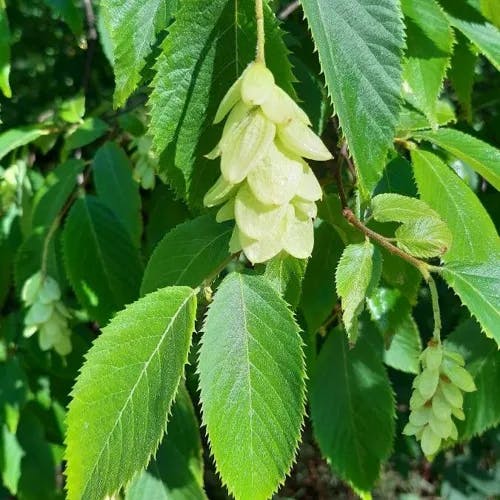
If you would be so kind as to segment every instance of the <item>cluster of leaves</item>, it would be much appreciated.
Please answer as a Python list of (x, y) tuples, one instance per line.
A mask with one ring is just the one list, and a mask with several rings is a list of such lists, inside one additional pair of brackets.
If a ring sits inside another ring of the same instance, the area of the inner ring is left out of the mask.
[[(303, 105), (316, 132), (322, 136), (336, 158), (314, 168), (323, 188), (312, 256), (302, 261), (284, 253), (254, 268), (242, 256), (228, 254), (233, 223), (216, 223), (214, 211), (203, 209), (202, 198), (218, 176), (218, 165), (205, 157), (222, 133), (212, 122), (220, 100), (256, 54), (255, 3), (232, 0), (104, 0), (100, 2), (63, 0), (0, 2), (0, 89), (4, 94), (0, 140), (0, 497), (39, 498), (100, 499), (117, 492), (128, 500), (151, 498), (206, 498), (205, 467), (215, 468), (227, 490), (238, 499), (269, 499), (291, 470), (305, 424), (335, 473), (362, 495), (372, 490), (385, 463), (403, 449), (407, 460), (422, 460), (411, 439), (399, 435), (407, 420), (411, 375), (418, 373), (422, 345), (441, 328), (445, 344), (462, 355), (478, 389), (464, 396), (465, 421), (458, 426), (460, 444), (499, 425), (500, 335), (500, 240), (497, 234), (500, 152), (497, 147), (500, 24), (493, 0), (302, 0), (298, 12), (275, 1), (265, 5), (266, 61), (280, 87)], [(57, 281), (70, 316), (72, 351), (66, 358), (40, 348), (35, 337), (24, 338), (21, 293), (25, 281), (40, 270)], [(472, 472), (459, 478), (462, 491), (498, 495), (493, 482), (479, 481)], [(156, 168), (157, 184), (136, 182), (143, 168)], [(443, 492), (459, 488), (457, 481), (443, 482)], [(285, 7), (286, 21), (281, 26), (275, 14)], [(200, 423), (206, 428), (207, 444), (202, 446)], [(431, 275), (436, 276), (441, 316)]]

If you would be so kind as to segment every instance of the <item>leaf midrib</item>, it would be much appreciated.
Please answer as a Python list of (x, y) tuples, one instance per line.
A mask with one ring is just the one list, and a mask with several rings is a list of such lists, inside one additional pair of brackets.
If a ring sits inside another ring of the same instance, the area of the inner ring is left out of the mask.
[(195, 294), (197, 290), (191, 290), (170, 320), (160, 338), (155, 348), (152, 352), (148, 359), (144, 362), (144, 366), (139, 375), (135, 383), (129, 393), (118, 415), (112, 428), (109, 432), (105, 441), (96, 459), (93, 467), (89, 473), (85, 482), (82, 488), (83, 493), (82, 498), (84, 497), (92, 477), (100, 462), (104, 450), (108, 448), (110, 440), (117, 426), (126, 407), (127, 407), (139, 384), (146, 372), (153, 358), (157, 353), (160, 347), (163, 343), (172, 326), (180, 313)]

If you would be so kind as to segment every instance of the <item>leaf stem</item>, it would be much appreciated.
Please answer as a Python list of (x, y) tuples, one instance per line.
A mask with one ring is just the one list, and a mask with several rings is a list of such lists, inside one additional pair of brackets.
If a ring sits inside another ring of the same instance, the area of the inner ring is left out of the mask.
[(263, 0), (255, 0), (255, 9), (257, 32), (257, 40), (256, 61), (265, 64), (265, 51), (264, 49), (265, 43), (264, 16), (263, 11)]
[(345, 207), (342, 212), (347, 221), (362, 232), (369, 238), (373, 240), (383, 247), (391, 253), (400, 257), (418, 269), (426, 280), (427, 282), (430, 277), (429, 267), (427, 263), (412, 256), (403, 251), (391, 243), (388, 239), (365, 226), (354, 214), (350, 208)]
[(439, 344), (441, 340), (440, 337), (441, 327), (442, 327), (440, 310), (438, 293), (435, 282), (430, 274), (426, 282), (428, 283), (431, 295), (432, 304), (434, 320), (434, 326), (433, 337)]

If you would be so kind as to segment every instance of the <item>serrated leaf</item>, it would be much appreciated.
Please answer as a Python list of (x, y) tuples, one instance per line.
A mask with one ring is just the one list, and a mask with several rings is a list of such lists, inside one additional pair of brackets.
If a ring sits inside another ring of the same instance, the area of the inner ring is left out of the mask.
[(358, 490), (370, 491), (379, 476), (381, 465), (390, 455), (394, 433), (394, 401), (389, 380), (381, 362), (367, 341), (362, 335), (353, 350), (349, 348), (346, 338), (341, 329), (331, 331), (319, 355), (312, 379), (310, 399), (311, 403), (311, 415), (314, 433), (323, 454), (328, 460), (334, 470)]
[(298, 326), (285, 302), (264, 278), (231, 273), (220, 285), (207, 314), (198, 367), (200, 381), (203, 421), (206, 427), (218, 470), (229, 491), (240, 500), (263, 500), (269, 498), (290, 470), (298, 444), (304, 412), (305, 375), (303, 354)]
[(11, 36), (9, 26), (5, 4), (5, 0), (0, 0), (0, 88), (4, 95), (5, 96), (10, 98), (12, 94), (9, 81), (10, 69), (10, 40)]
[(66, 457), (68, 465), (66, 469), (68, 500), (96, 499), (115, 492), (145, 466), (157, 448), (163, 434), (168, 414), (184, 370), (193, 331), (196, 312), (196, 291), (186, 287), (168, 287), (148, 295), (119, 312), (103, 330), (88, 353), (74, 388), (67, 417)]
[[(28, 397), (28, 382), (26, 374), (17, 357), (10, 357), (4, 362), (0, 362), (0, 424), (6, 424), (9, 431), (15, 434), (17, 427), (20, 413)], [(17, 335), (18, 325), (14, 324), (14, 330)], [(6, 338), (6, 341), (13, 341), (14, 337), (10, 339)], [(5, 320), (2, 320), (3, 326), (5, 326)]]
[(82, 172), (84, 166), (84, 162), (80, 160), (69, 160), (58, 167), (53, 171), (54, 176), (57, 180), (47, 189), (37, 202), (33, 210), (32, 224), (33, 228), (42, 227), (48, 228), (54, 221), (64, 206), (72, 192), (76, 188), (78, 175)]
[(315, 230), (315, 244), (312, 255), (308, 263), (303, 283), (303, 290), (300, 305), (309, 333), (315, 333), (333, 312), (338, 300), (335, 285), (334, 275), (344, 247), (343, 243), (331, 226), (323, 222)]
[(500, 252), (500, 242), (494, 226), (488, 214), (476, 196), (464, 182), (439, 157), (428, 151), (414, 150), (410, 153), (413, 161), (414, 173), (421, 199), (437, 212), (447, 224), (452, 234), (453, 239), (451, 249), (442, 257), (445, 262), (459, 261), (470, 262), (484, 262), (493, 253)]
[(423, 201), (418, 199), (394, 193), (386, 193), (375, 196), (371, 201), (371, 206), (374, 219), (380, 222), (386, 222), (395, 221), (403, 223), (412, 222), (422, 217), (430, 217), (439, 218), (439, 215)]
[(452, 245), (452, 236), (447, 224), (437, 217), (422, 217), (404, 224), (397, 228), (395, 232), (395, 236), (397, 244), (402, 250), (417, 257), (428, 258), (444, 255)]
[(442, 9), (435, 0), (402, 0), (402, 7), (405, 18), (407, 41), (406, 59), (403, 68), (403, 88), (405, 98), (411, 103), (424, 112), (433, 127), (438, 125), (437, 112), (438, 97), (441, 91), (446, 70), (449, 64), (454, 40), (452, 30), (448, 20)]
[(105, 26), (112, 42), (113, 64), (116, 82), (114, 97), (114, 103), (116, 107), (122, 106), (130, 95), (136, 88), (141, 79), (141, 73), (145, 66), (147, 57), (151, 52), (158, 32), (165, 28), (172, 14), (176, 1), (172, 0), (104, 0), (101, 4), (101, 10)]
[(454, 129), (444, 128), (434, 131), (421, 131), (413, 136), (418, 140), (424, 140), (432, 142), (466, 163), (474, 169), (478, 174), (482, 176), (498, 190), (500, 190), (500, 150), (474, 137)]
[[(408, 103), (405, 103), (402, 107), (399, 115), (399, 119), (396, 134), (399, 137), (406, 137), (411, 136), (413, 131), (418, 130), (423, 130), (431, 128), (431, 124), (424, 114), (412, 106)], [(435, 115), (437, 124), (439, 126), (444, 126), (452, 123), (456, 123), (457, 119), (454, 109), (450, 103), (446, 100), (440, 100), (437, 102)]]
[(399, 290), (381, 287), (376, 289), (371, 296), (367, 298), (367, 308), (374, 324), (383, 337), (384, 349), (383, 354), (385, 363), (391, 367), (409, 373), (418, 373), (420, 356), (422, 348), (421, 340), (418, 328), (412, 316), (410, 303)]
[(456, 42), (448, 74), (451, 84), (456, 93), (459, 102), (462, 109), (462, 113), (469, 122), (472, 118), (472, 105), (471, 100), (475, 74), (474, 70), (478, 59), (478, 55), (466, 37), (460, 32), (455, 32)]
[(218, 224), (212, 215), (205, 215), (181, 224), (169, 232), (165, 236), (156, 247), (146, 267), (141, 287), (141, 295), (169, 285), (199, 286), (219, 268), (229, 256), (229, 242), (233, 227), (230, 223)]
[(112, 314), (137, 297), (142, 273), (142, 266), (137, 250), (125, 229), (111, 211), (95, 197), (87, 196), (76, 201), (69, 214), (63, 233), (63, 248), (65, 265), (69, 280), (81, 304), (88, 310), (91, 317), (104, 324), (108, 321)]
[(93, 163), (94, 180), (98, 196), (103, 203), (108, 206), (120, 220), (129, 233), (136, 246), (139, 246), (142, 230), (142, 221), (140, 212), (141, 204), (138, 184), (132, 179), (132, 167), (123, 150), (113, 143), (108, 142), (96, 152)]
[(488, 337), (494, 338), (500, 346), (500, 268), (498, 264), (498, 254), (493, 254), (490, 260), (480, 264), (471, 264), (456, 262), (447, 264), (443, 270), (443, 276), (447, 282), (454, 290), (469, 310), (477, 319)]
[(335, 278), (337, 293), (342, 300), (343, 320), (349, 338), (355, 342), (358, 332), (358, 317), (364, 307), (365, 298), (369, 293), (377, 284), (381, 274), (382, 264), (380, 254), (376, 248), (367, 240), (364, 243), (348, 245), (343, 252), (336, 270)]
[(500, 392), (496, 390), (500, 376), (500, 352), (497, 345), (493, 340), (485, 338), (481, 333), (480, 327), (474, 320), (470, 319), (463, 323), (446, 338), (446, 346), (451, 349), (457, 351), (464, 357), (467, 369), (473, 377), (478, 391), (464, 394), (464, 412), (466, 416), (465, 421), (457, 423), (461, 440), (469, 439), (500, 423)]
[(295, 309), (300, 301), (302, 290), (302, 283), (306, 269), (307, 263), (307, 259), (298, 259), (284, 252), (282, 252), (267, 262), (263, 275), (276, 290), (285, 300), (289, 304)]
[[(215, 180), (217, 169), (214, 163), (203, 156), (213, 148), (220, 137), (220, 128), (214, 127), (212, 122), (219, 104), (228, 89), (255, 56), (256, 33), (254, 7), (253, 2), (236, 2), (232, 0), (218, 0), (206, 3), (195, 0), (184, 1), (162, 46), (162, 52), (155, 65), (157, 73), (153, 83), (154, 88), (150, 97), (151, 115), (150, 132), (153, 136), (155, 149), (159, 152), (165, 151), (161, 157), (160, 170), (166, 174), (167, 180), (177, 193), (195, 207), (201, 207), (203, 196)], [(293, 96), (291, 67), (287, 59), (287, 51), (274, 14), (266, 6), (265, 10), (266, 46), (266, 60), (275, 77), (277, 83)], [(196, 26), (196, 37), (193, 37), (193, 26)]]
[(172, 408), (167, 428), (166, 434), (156, 454), (145, 471), (135, 478), (127, 489), (125, 500), (202, 500), (207, 498), (203, 489), (203, 469), (202, 446), (200, 435), (199, 426), (189, 394), (182, 383), (181, 384)]
[(10, 129), (0, 135), (0, 160), (13, 150), (30, 143), (42, 136), (50, 133), (50, 130), (40, 125), (32, 125), (34, 126), (29, 126), (12, 129)]
[(486, 20), (477, 9), (466, 2), (458, 2), (455, 0), (440, 0), (441, 5), (443, 6), (453, 27), (461, 31), (485, 56), (495, 66), (497, 70), (500, 70), (500, 30)]
[(396, 0), (380, 0), (375, 3), (369, 0), (339, 0), (333, 3), (328, 0), (302, 0), (302, 5), (314, 38), (321, 64), (336, 113), (356, 165), (361, 193), (365, 199), (375, 187), (382, 174), (387, 152), (393, 141), (399, 110), (399, 99), (402, 80), (401, 56), (404, 43), (404, 30), (400, 5)]

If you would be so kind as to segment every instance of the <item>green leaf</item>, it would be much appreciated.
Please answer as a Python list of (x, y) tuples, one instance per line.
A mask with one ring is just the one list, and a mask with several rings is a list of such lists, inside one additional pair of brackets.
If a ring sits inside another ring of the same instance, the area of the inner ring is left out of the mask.
[(437, 217), (422, 217), (412, 221), (401, 225), (395, 232), (395, 237), (397, 241), (397, 245), (404, 251), (417, 257), (427, 258), (439, 256), (445, 253), (452, 245), (452, 236), (447, 224)]
[(130, 237), (120, 222), (108, 208), (93, 196), (87, 196), (76, 201), (69, 214), (63, 233), (63, 246), (66, 270), (71, 284), (79, 301), (88, 310), (91, 317), (104, 324), (108, 321), (112, 314), (137, 297), (142, 273), (142, 267), (138, 253)]
[(389, 380), (382, 364), (371, 346), (362, 335), (354, 348), (350, 349), (341, 328), (331, 331), (320, 352), (312, 379), (310, 398), (311, 402), (311, 415), (314, 433), (323, 454), (337, 473), (354, 486), (357, 490), (370, 491), (379, 475), (382, 462), (388, 458), (391, 452), (394, 433), (394, 400)]
[(0, 0), (0, 88), (5, 97), (11, 98), (12, 94), (9, 81), (10, 69), (10, 38), (11, 38), (5, 3), (5, 0)]
[(44, 128), (40, 125), (32, 125), (34, 126), (29, 126), (12, 129), (10, 129), (0, 135), (0, 159), (4, 158), (7, 154), (16, 149), (32, 142), (42, 136), (50, 133), (49, 129)]
[(418, 140), (425, 140), (437, 145), (471, 166), (478, 174), (482, 176), (498, 190), (500, 190), (500, 150), (474, 137), (456, 130), (447, 128), (442, 128), (435, 131), (423, 131), (413, 135)]
[(2, 465), (2, 483), (10, 492), (13, 496), (17, 494), (18, 483), (21, 475), (21, 460), (25, 454), (16, 437), (15, 433), (12, 433), (4, 423), (2, 430), (2, 435), (0, 441), (1, 445), (0, 449), (3, 453), (0, 462)]
[(99, 118), (92, 117), (84, 120), (82, 124), (72, 131), (66, 138), (64, 146), (65, 151), (69, 151), (83, 147), (95, 141), (104, 135), (108, 130), (107, 124)]
[(472, 119), (472, 104), (471, 100), (475, 74), (475, 68), (478, 58), (477, 54), (466, 37), (460, 32), (455, 33), (456, 42), (448, 74), (450, 81), (462, 109), (464, 117), (470, 122)]
[(77, 177), (82, 171), (84, 166), (84, 162), (80, 160), (70, 160), (57, 167), (53, 173), (56, 180), (45, 192), (36, 203), (33, 211), (32, 226), (36, 228), (41, 226), (47, 228), (52, 224), (63, 208), (71, 194), (77, 186)]
[(83, 8), (74, 0), (43, 0), (49, 6), (57, 16), (61, 18), (69, 27), (78, 40), (83, 34)]
[[(20, 413), (28, 397), (28, 382), (26, 374), (17, 357), (10, 357), (4, 362), (0, 362), (0, 424), (6, 424), (10, 432), (15, 433), (18, 425)], [(19, 330), (18, 324), (8, 326), (15, 326), (16, 335)], [(6, 338), (5, 341), (14, 341), (14, 338)], [(3, 327), (7, 326), (3, 318), (2, 323)]]
[(296, 308), (300, 300), (302, 292), (302, 283), (306, 269), (307, 264), (307, 260), (303, 259), (298, 259), (284, 252), (282, 252), (267, 262), (263, 275), (276, 290), (294, 310)]
[(116, 107), (122, 106), (130, 95), (134, 91), (141, 80), (141, 73), (146, 64), (146, 59), (150, 54), (157, 35), (161, 30), (165, 29), (173, 13), (176, 1), (172, 0), (133, 0), (129, 1), (109, 0), (104, 0), (100, 6), (106, 29), (109, 33), (112, 43), (113, 64), (116, 82), (114, 97), (114, 103)]
[[(214, 147), (222, 130), (212, 125), (216, 110), (223, 96), (255, 55), (255, 16), (253, 3), (222, 0), (203, 2), (196, 0), (185, 0), (181, 5), (167, 37), (162, 45), (162, 51), (155, 65), (156, 73), (149, 102), (151, 110), (151, 124), (150, 129), (155, 149), (159, 152), (166, 150), (163, 156), (161, 168), (167, 175), (167, 179), (178, 194), (196, 206), (200, 206), (203, 196), (215, 179), (216, 169), (214, 162), (202, 157)], [(266, 62), (273, 72), (277, 83), (293, 95), (291, 67), (287, 59), (287, 52), (274, 14), (266, 7)], [(192, 27), (196, 25), (195, 36)]]
[(404, 88), (406, 99), (424, 112), (433, 127), (437, 126), (437, 105), (447, 67), (449, 66), (453, 43), (453, 33), (447, 18), (442, 9), (435, 0), (402, 0), (402, 7), (405, 17), (407, 40), (406, 60), (403, 68)]
[(146, 267), (141, 287), (141, 295), (169, 285), (199, 286), (206, 279), (212, 276), (220, 267), (229, 256), (228, 246), (232, 231), (232, 224), (228, 223), (222, 224), (217, 223), (212, 215), (205, 215), (179, 225), (167, 234), (156, 247)]
[(348, 335), (351, 340), (355, 342), (358, 331), (358, 316), (363, 311), (365, 298), (377, 284), (380, 278), (382, 265), (380, 254), (376, 248), (368, 240), (363, 243), (348, 245), (343, 252), (336, 270), (335, 278), (337, 293), (342, 300), (343, 320)]
[(104, 204), (108, 206), (120, 220), (129, 233), (136, 246), (139, 246), (142, 230), (142, 221), (140, 212), (141, 204), (138, 184), (132, 179), (132, 167), (123, 150), (113, 143), (108, 142), (97, 151), (93, 162), (94, 180), (98, 196)]
[(85, 97), (83, 94), (79, 94), (62, 102), (59, 108), (58, 113), (61, 119), (69, 123), (80, 123), (85, 113)]
[(392, 144), (400, 105), (399, 100), (402, 78), (401, 57), (404, 44), (404, 30), (399, 2), (395, 0), (380, 0), (375, 3), (369, 0), (339, 0), (333, 3), (328, 0), (302, 0), (302, 5), (313, 35), (328, 88), (341, 126), (357, 168), (362, 196), (366, 198), (375, 187), (382, 174), (388, 149)]
[(452, 25), (463, 33), (485, 56), (494, 65), (497, 70), (500, 70), (500, 30), (490, 23), (488, 23), (478, 10), (466, 2), (456, 2), (456, 0), (439, 0), (446, 12)]
[(372, 295), (367, 298), (367, 308), (374, 323), (383, 338), (384, 348), (383, 354), (385, 363), (392, 368), (409, 373), (418, 373), (419, 365), (419, 358), (422, 348), (420, 335), (416, 324), (412, 316), (410, 303), (399, 290), (382, 287), (376, 289)]
[(476, 196), (464, 182), (438, 157), (429, 151), (413, 150), (411, 154), (413, 162), (414, 172), (421, 199), (437, 212), (447, 224), (452, 234), (453, 239), (451, 249), (442, 257), (445, 262), (459, 261), (470, 262), (484, 262), (493, 253), (500, 251), (500, 242), (494, 226), (488, 214)]
[(134, 474), (146, 466), (151, 456), (156, 450), (163, 435), (168, 413), (178, 388), (187, 359), (196, 313), (196, 291), (186, 287), (168, 287), (148, 295), (119, 312), (96, 340), (88, 353), (72, 393), (67, 419), (67, 487), (69, 500), (97, 499), (113, 493), (130, 480)]
[(230, 493), (240, 500), (263, 500), (269, 498), (283, 480), (291, 467), (298, 444), (304, 412), (305, 384), (304, 362), (299, 329), (286, 303), (264, 278), (231, 273), (220, 285), (207, 314), (199, 360), (200, 385), (203, 417), (218, 470)]
[(469, 310), (477, 319), (488, 337), (494, 338), (500, 346), (500, 310), (499, 306), (500, 292), (500, 268), (498, 264), (498, 254), (492, 256), (489, 261), (479, 264), (466, 264), (459, 262), (447, 264), (443, 271), (443, 276), (447, 282), (454, 290)]
[(386, 222), (395, 221), (403, 223), (412, 222), (422, 217), (434, 217), (439, 219), (439, 215), (427, 205), (424, 201), (414, 198), (394, 193), (385, 193), (375, 196), (371, 201), (371, 205), (373, 218), (380, 222)]
[(458, 423), (460, 439), (465, 440), (482, 433), (500, 423), (500, 393), (497, 389), (500, 378), (500, 352), (497, 345), (493, 340), (485, 338), (480, 331), (480, 327), (474, 320), (470, 319), (459, 326), (446, 340), (446, 345), (453, 350), (457, 351), (464, 357), (467, 369), (473, 377), (477, 387), (477, 391), (464, 394), (464, 412), (466, 416), (465, 421)]
[(304, 316), (308, 332), (315, 333), (333, 312), (338, 300), (335, 285), (335, 271), (344, 248), (344, 244), (330, 226), (323, 222), (315, 231), (315, 243), (312, 255), (308, 263), (303, 283), (300, 308)]
[[(396, 133), (397, 137), (406, 137), (410, 136), (412, 131), (432, 128), (431, 124), (424, 114), (409, 104), (404, 104), (401, 109)], [(436, 105), (435, 116), (437, 125), (442, 126), (452, 123), (455, 123), (457, 120), (454, 109), (450, 103), (446, 100), (439, 100)]]
[(199, 500), (207, 498), (203, 489), (203, 469), (202, 446), (199, 431), (199, 426), (189, 394), (182, 383), (173, 404), (166, 434), (154, 458), (150, 463), (147, 469), (134, 479), (127, 490), (125, 500)]

